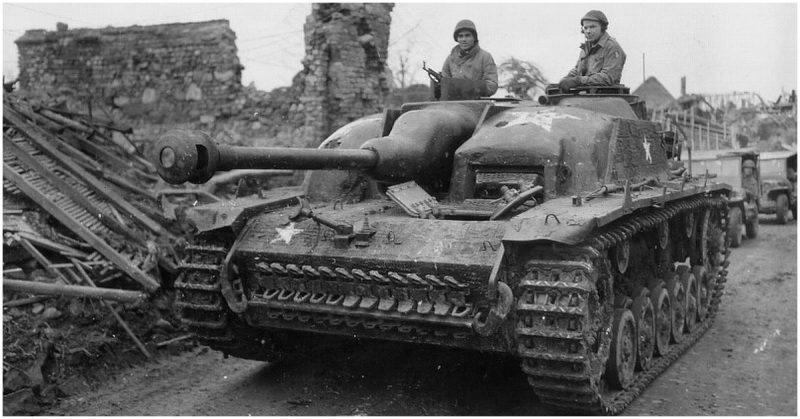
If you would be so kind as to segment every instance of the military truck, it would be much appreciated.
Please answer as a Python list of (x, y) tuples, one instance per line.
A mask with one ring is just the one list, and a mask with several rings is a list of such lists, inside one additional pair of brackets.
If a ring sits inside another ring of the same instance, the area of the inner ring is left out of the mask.
[(760, 158), (761, 196), (759, 200), (759, 212), (766, 214), (775, 214), (778, 224), (784, 224), (788, 221), (789, 211), (793, 218), (796, 219), (797, 200), (796, 185), (797, 151), (775, 151), (773, 152), (762, 152)]
[(731, 185), (733, 190), (730, 196), (729, 226), (728, 235), (731, 247), (735, 248), (741, 245), (743, 236), (752, 239), (757, 237), (759, 229), (759, 201), (761, 197), (761, 185), (759, 181), (759, 150), (752, 148), (732, 150), (706, 150), (698, 152), (693, 152), (691, 156), (684, 152), (684, 159), (690, 159), (693, 176), (704, 177)]
[[(689, 177), (679, 161), (673, 134), (645, 118), (645, 105), (624, 86), (582, 86), (565, 93), (551, 86), (539, 102), (485, 98), (410, 103), (354, 121), (334, 132), (316, 149), (234, 147), (216, 143), (208, 134), (195, 131), (170, 131), (157, 142), (155, 162), (160, 174), (168, 183), (205, 183), (215, 172), (234, 169), (307, 169), (302, 192), (270, 190), (262, 194), (188, 208), (183, 215), (193, 234), (174, 286), (180, 315), (205, 345), (233, 356), (266, 361), (303, 355), (299, 348), (323, 335), (401, 341), (508, 354), (515, 357), (540, 401), (571, 413), (619, 413), (712, 325), (726, 280), (729, 252), (725, 241), (730, 185)], [(453, 98), (454, 89), (443, 83), (440, 94)]]

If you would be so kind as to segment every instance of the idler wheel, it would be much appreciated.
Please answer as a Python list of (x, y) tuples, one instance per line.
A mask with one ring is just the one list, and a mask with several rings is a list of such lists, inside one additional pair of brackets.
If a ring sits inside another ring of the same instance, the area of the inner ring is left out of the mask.
[(671, 331), (674, 320), (674, 315), (672, 303), (669, 293), (664, 287), (662, 283), (659, 283), (650, 289), (650, 297), (654, 308), (655, 316), (655, 352), (659, 355), (663, 356), (667, 354), (669, 345)]
[(698, 285), (694, 274), (687, 271), (681, 275), (680, 280), (686, 291), (686, 304), (685, 302), (686, 311), (685, 322), (686, 332), (691, 333), (695, 328), (697, 323), (698, 309)]
[[(673, 314), (672, 333), (672, 342), (679, 343), (683, 341), (685, 328), (686, 306), (686, 293), (683, 284), (680, 280), (680, 275), (675, 272), (669, 272), (665, 278), (666, 288), (669, 293), (672, 303)], [(687, 270), (687, 266), (680, 266), (679, 269)]]
[(648, 370), (651, 364), (655, 346), (655, 313), (648, 288), (641, 287), (636, 293), (631, 309), (633, 313), (636, 324), (637, 344), (637, 367), (641, 370)]
[(612, 337), (609, 360), (606, 365), (606, 376), (609, 383), (612, 387), (619, 389), (624, 389), (631, 385), (633, 380), (636, 363), (636, 332), (635, 319), (631, 311), (627, 309), (615, 309), (612, 330)]

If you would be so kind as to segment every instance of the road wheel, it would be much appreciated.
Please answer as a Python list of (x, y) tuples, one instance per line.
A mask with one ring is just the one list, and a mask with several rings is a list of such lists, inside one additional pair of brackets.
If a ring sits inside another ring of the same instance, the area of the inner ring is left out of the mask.
[(776, 212), (777, 222), (780, 224), (786, 224), (787, 220), (788, 206), (788, 199), (785, 194), (781, 194), (777, 197), (776, 204)]
[(740, 207), (732, 207), (729, 212), (729, 217), (728, 236), (730, 239), (730, 247), (735, 248), (739, 247), (741, 244), (741, 236), (742, 214)]
[(649, 289), (642, 287), (638, 291), (632, 305), (632, 310), (636, 324), (637, 344), (637, 367), (641, 370), (647, 370), (651, 366), (655, 343), (655, 314), (652, 302), (649, 296)]
[(612, 339), (609, 358), (606, 367), (606, 376), (610, 385), (615, 388), (620, 389), (624, 389), (632, 384), (636, 362), (636, 330), (634, 317), (630, 310), (626, 309), (615, 309), (612, 330)]
[(655, 352), (659, 355), (663, 356), (667, 354), (674, 317), (672, 305), (668, 291), (659, 283), (650, 289), (650, 297), (654, 308), (655, 316)]
[(687, 271), (681, 275), (681, 281), (686, 291), (685, 318), (686, 333), (690, 333), (694, 330), (697, 323), (698, 313), (698, 302), (697, 298), (698, 294), (698, 288), (697, 281), (693, 273)]
[(672, 328), (672, 342), (679, 343), (683, 340), (685, 327), (686, 305), (686, 293), (683, 284), (680, 280), (680, 274), (688, 270), (687, 266), (683, 265), (678, 268), (678, 272), (670, 272), (665, 279), (666, 287), (672, 302), (673, 317)]

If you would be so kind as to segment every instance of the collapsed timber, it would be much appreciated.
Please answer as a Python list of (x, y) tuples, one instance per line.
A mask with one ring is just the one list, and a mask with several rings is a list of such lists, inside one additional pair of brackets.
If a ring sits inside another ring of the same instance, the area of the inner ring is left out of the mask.
[[(7, 94), (3, 101), (3, 330), (4, 414), (37, 414), (58, 398), (76, 392), (101, 374), (113, 374), (113, 370), (145, 361), (165, 352), (183, 351), (196, 346), (194, 338), (173, 314), (172, 279), (186, 238), (174, 217), (174, 210), (183, 204), (171, 198), (177, 192), (158, 178), (140, 146), (132, 141), (133, 129), (116, 124), (101, 107), (94, 105), (94, 116), (36, 102), (19, 94)], [(209, 199), (221, 199), (207, 192)]]

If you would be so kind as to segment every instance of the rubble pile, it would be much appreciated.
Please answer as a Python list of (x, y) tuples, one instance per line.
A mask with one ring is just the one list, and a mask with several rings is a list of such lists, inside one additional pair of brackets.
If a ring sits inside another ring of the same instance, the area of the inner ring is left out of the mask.
[(161, 213), (159, 190), (166, 188), (129, 138), (132, 129), (118, 126), (111, 120), (38, 104), (16, 95), (5, 95), (3, 105), (3, 340), (4, 414), (35, 414), (53, 400), (87, 386), (92, 377), (157, 356), (163, 349), (181, 350), (196, 344), (172, 312), (172, 286), (184, 239), (172, 218)]

